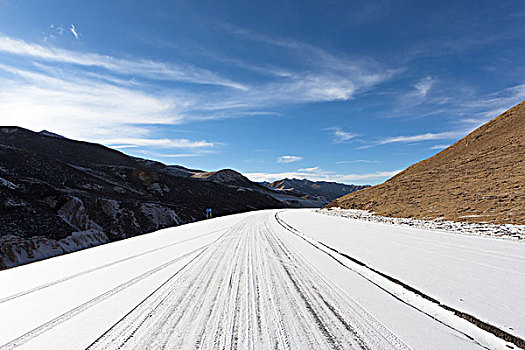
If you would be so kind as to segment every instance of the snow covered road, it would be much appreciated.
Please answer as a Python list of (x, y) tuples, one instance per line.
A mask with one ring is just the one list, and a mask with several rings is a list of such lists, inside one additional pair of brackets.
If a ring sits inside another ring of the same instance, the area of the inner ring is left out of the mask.
[(276, 220), (276, 211), (262, 211), (230, 216), (169, 229), (0, 272), (0, 349), (24, 348), (33, 349), (160, 349), (225, 349), (475, 349), (504, 347), (505, 343), (451, 316), (444, 321), (429, 314), (417, 301), (411, 305), (410, 298), (398, 298), (380, 279), (360, 273), (352, 261), (325, 251)]
[(489, 322), (510, 333), (525, 339), (525, 255), (525, 246), (523, 242), (421, 229), (328, 216), (308, 210), (285, 211), (280, 217), (304, 234), (314, 239), (364, 262), (369, 266), (406, 283), (445, 304)]
[(209, 349), (237, 348), (242, 349), (283, 349), (289, 346), (301, 349), (405, 349), (404, 344), (359, 306), (341, 292), (335, 284), (322, 276), (290, 246), (284, 243), (270, 228), (267, 222), (268, 214), (259, 214), (249, 218), (231, 228), (214, 246), (209, 248), (192, 264), (180, 274), (161, 287), (153, 296), (147, 299), (93, 345), (92, 349), (112, 349), (116, 348), (143, 349), (198, 347)]

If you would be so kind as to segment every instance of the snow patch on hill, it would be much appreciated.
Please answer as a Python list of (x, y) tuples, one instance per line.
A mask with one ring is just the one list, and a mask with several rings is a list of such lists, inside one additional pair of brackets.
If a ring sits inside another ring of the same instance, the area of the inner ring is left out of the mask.
[(58, 240), (48, 239), (41, 236), (37, 236), (26, 239), (14, 235), (0, 236), (0, 268), (7, 268), (56, 256), (103, 244), (109, 242), (109, 240), (105, 233), (97, 230), (75, 231), (69, 236), (63, 239)]
[(376, 215), (372, 212), (364, 210), (350, 209), (343, 209), (335, 207), (334, 208), (322, 209), (317, 210), (317, 212), (325, 215), (342, 217), (379, 223), (414, 227), (417, 228), (443, 231), (462, 234), (485, 236), (497, 238), (516, 240), (525, 240), (525, 225), (499, 224), (449, 221), (440, 219), (426, 220), (407, 218), (395, 218)]

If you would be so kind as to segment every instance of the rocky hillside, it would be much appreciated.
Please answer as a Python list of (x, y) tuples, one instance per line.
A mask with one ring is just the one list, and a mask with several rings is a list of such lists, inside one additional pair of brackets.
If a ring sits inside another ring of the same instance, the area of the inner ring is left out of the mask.
[(428, 159), (411, 166), (384, 183), (365, 190), (347, 195), (330, 203), (329, 207), (338, 207), (371, 210), (380, 215), (396, 217), (431, 218), (442, 218), (450, 220), (501, 223), (525, 224), (525, 101), (479, 128), (448, 148)]
[[(238, 184), (229, 184), (193, 178), (198, 171), (132, 157), (100, 145), (70, 140), (48, 132), (36, 133), (18, 127), (0, 127), (0, 268), (9, 267), (148, 232), (170, 226), (191, 222), (205, 218), (205, 208), (213, 208), (214, 215), (223, 215), (256, 209), (285, 207), (290, 205), (262, 191), (247, 190)], [(254, 185), (248, 179), (244, 186)]]
[(362, 186), (358, 185), (348, 185), (334, 182), (316, 181), (312, 181), (305, 179), (289, 179), (284, 179), (269, 183), (270, 182), (262, 182), (263, 185), (269, 188), (296, 195), (302, 197), (321, 201), (326, 204), (335, 199), (347, 194), (366, 188), (371, 187), (367, 185)]

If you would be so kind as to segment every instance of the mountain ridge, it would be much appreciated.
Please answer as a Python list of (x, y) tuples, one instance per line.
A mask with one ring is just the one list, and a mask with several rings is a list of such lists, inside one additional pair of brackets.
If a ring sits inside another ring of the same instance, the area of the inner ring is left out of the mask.
[(192, 222), (206, 218), (205, 209), (212, 208), (214, 217), (252, 210), (291, 207), (322, 207), (327, 203), (321, 200), (304, 198), (296, 194), (273, 190), (251, 181), (240, 173), (232, 169), (213, 171), (189, 169), (179, 165), (167, 165), (157, 161), (134, 157), (117, 150), (99, 144), (69, 139), (49, 131), (34, 132), (20, 127), (0, 126), (0, 228), (0, 269), (14, 266), (142, 234), (167, 227)]
[(294, 193), (299, 196), (303, 197), (312, 198), (323, 201), (327, 203), (346, 194), (370, 187), (370, 185), (349, 185), (335, 182), (323, 181), (312, 181), (307, 179), (287, 178), (286, 178), (272, 182), (262, 182), (263, 185), (269, 188), (290, 193)]
[(61, 138), (45, 133), (37, 133), (18, 127), (0, 127), (0, 233), (0, 269), (17, 265), (149, 232), (163, 228), (204, 219), (206, 208), (212, 208), (215, 216), (225, 215), (257, 209), (293, 206), (290, 202), (281, 201), (266, 193), (255, 191), (241, 191), (236, 187), (212, 181), (199, 181), (190, 177), (197, 171), (178, 166), (170, 166), (157, 162), (129, 156), (119, 151), (97, 144)]

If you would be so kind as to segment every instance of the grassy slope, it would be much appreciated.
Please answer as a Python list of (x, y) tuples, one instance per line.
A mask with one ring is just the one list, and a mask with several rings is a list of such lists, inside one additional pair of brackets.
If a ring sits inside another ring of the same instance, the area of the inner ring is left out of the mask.
[(384, 183), (361, 191), (344, 196), (332, 202), (328, 206), (371, 210), (381, 215), (401, 217), (430, 218), (440, 217), (457, 221), (479, 221), (501, 223), (525, 224), (525, 102), (522, 102), (474, 131), (453, 145), (434, 156), (411, 166)]

